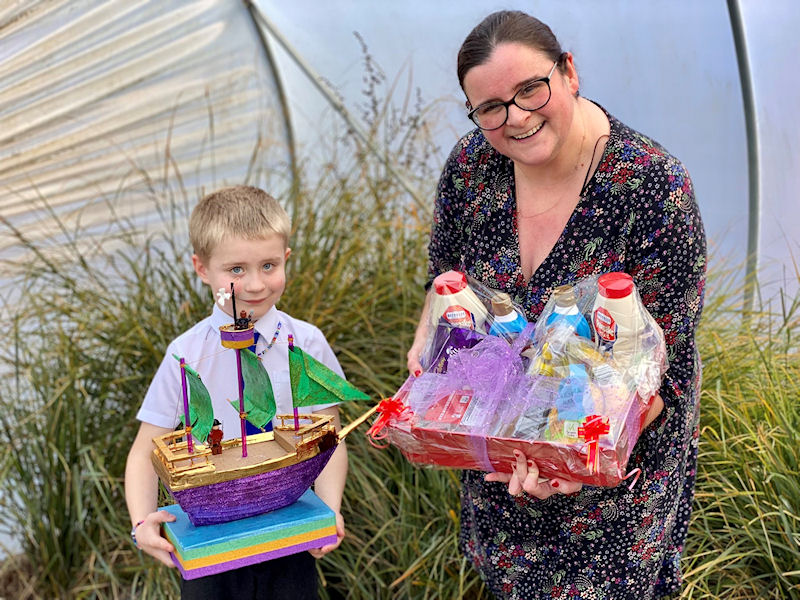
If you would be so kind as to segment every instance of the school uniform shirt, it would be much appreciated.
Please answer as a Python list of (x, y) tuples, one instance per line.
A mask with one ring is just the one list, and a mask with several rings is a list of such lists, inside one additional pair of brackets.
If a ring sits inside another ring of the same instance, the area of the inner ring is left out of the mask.
[[(173, 355), (184, 358), (189, 366), (197, 371), (210, 394), (215, 418), (220, 421), (225, 439), (239, 437), (241, 430), (238, 409), (233, 407), (229, 400), (238, 402), (239, 392), (236, 362), (236, 350), (222, 348), (219, 327), (232, 323), (232, 319), (215, 303), (212, 314), (176, 338), (168, 347), (164, 357), (150, 385), (137, 416), (138, 420), (162, 427), (175, 428), (183, 415), (183, 399), (179, 361)], [(289, 414), (293, 412), (289, 370), (288, 335), (292, 334), (295, 345), (344, 378), (343, 370), (323, 334), (316, 326), (290, 316), (274, 307), (254, 324), (259, 336), (255, 351), (270, 376), (278, 414)], [(298, 408), (301, 414), (320, 410), (337, 404), (329, 404)], [(268, 348), (279, 324), (280, 330), (272, 346)]]

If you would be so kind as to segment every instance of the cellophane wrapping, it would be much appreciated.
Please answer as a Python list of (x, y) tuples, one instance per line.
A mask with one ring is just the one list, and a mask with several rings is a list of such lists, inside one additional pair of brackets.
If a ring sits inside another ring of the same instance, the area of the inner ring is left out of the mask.
[[(417, 377), (409, 377), (385, 407), (380, 421), (371, 431), (372, 438), (385, 440), (398, 448), (411, 463), (511, 473), (515, 448), (537, 463), (541, 477), (559, 477), (598, 486), (615, 486), (627, 476), (626, 466), (654, 396), (658, 392), (667, 364), (663, 332), (644, 307), (635, 288), (630, 322), (635, 323), (635, 336), (616, 357), (612, 346), (598, 336), (594, 317), (598, 292), (597, 276), (578, 282), (571, 288), (580, 317), (559, 319), (554, 295), (537, 321), (513, 336), (495, 336), (483, 331), (431, 323), (423, 363), (427, 370)], [(478, 285), (477, 295), (485, 300), (492, 292)]]

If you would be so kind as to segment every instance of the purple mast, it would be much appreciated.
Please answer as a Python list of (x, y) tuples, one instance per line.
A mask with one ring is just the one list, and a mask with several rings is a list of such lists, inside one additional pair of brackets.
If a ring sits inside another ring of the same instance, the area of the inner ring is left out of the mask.
[(191, 431), (192, 427), (191, 426), (188, 395), (185, 367), (185, 359), (181, 356), (180, 361), (182, 389), (184, 412), (184, 422), (187, 439), (187, 448), (189, 453), (193, 453), (193, 445)]
[(244, 382), (242, 373), (241, 350), (252, 346), (254, 342), (254, 328), (249, 319), (237, 319), (236, 314), (234, 284), (231, 282), (231, 295), (234, 323), (220, 327), (221, 342), (224, 348), (235, 349), (236, 355), (239, 396), (239, 408), (241, 432), (242, 456), (247, 457), (246, 426), (245, 422), (246, 416), (244, 401)]

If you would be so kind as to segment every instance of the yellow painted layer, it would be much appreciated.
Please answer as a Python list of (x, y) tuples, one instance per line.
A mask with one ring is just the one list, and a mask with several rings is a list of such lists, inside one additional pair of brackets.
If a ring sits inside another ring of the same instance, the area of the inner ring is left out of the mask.
[(336, 526), (330, 526), (321, 529), (241, 549), (220, 553), (211, 556), (184, 561), (176, 552), (176, 557), (185, 570), (189, 570), (212, 566), (292, 546), (312, 541), (336, 534)]

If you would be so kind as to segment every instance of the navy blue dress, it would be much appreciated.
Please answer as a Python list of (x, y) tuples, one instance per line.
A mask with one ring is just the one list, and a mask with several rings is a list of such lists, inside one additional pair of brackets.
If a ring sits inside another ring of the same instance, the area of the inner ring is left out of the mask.
[(627, 468), (642, 468), (642, 476), (630, 492), (625, 484), (614, 488), (585, 487), (572, 496), (557, 494), (544, 501), (525, 495), (510, 497), (505, 484), (484, 482), (482, 472), (463, 471), (460, 546), (496, 596), (510, 599), (609, 600), (627, 599), (646, 600), (668, 597), (679, 590), (681, 578), (679, 563), (689, 523), (696, 471), (700, 366), (695, 345), (695, 330), (702, 311), (707, 244), (690, 177), (682, 164), (659, 145), (608, 115), (612, 130), (598, 167), (582, 191), (582, 196), (556, 244), (527, 283), (520, 266), (513, 165), (510, 159), (497, 153), (477, 129), (463, 137), (450, 154), (439, 183), (429, 250), (429, 277), (451, 269), (460, 269), (492, 288), (504, 290), (536, 321), (554, 287), (594, 274), (619, 270), (631, 273), (646, 307), (664, 330), (670, 364), (660, 392), (666, 409), (641, 435)]

